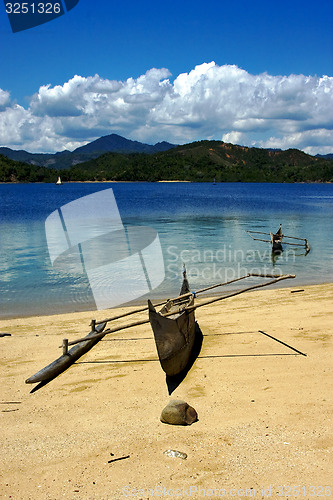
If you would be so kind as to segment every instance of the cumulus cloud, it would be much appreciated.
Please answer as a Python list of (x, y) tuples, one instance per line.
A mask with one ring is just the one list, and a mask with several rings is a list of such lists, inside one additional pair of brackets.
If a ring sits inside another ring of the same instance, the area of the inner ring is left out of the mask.
[(170, 72), (164, 68), (150, 70), (140, 77), (119, 81), (103, 79), (97, 75), (86, 77), (76, 75), (61, 86), (44, 85), (34, 94), (27, 109), (13, 103), (8, 92), (0, 90), (0, 144), (14, 148), (18, 147), (33, 151), (56, 151), (78, 147), (103, 135), (117, 133), (128, 138), (150, 143), (165, 140), (178, 144), (203, 139), (217, 139), (250, 146), (286, 148), (296, 147), (312, 154), (333, 152), (333, 78), (300, 75), (274, 76), (267, 74), (253, 75), (234, 65), (220, 66), (212, 62), (196, 66), (192, 71), (178, 75), (172, 82)]
[(4, 111), (10, 104), (10, 93), (1, 89), (0, 90), (0, 111)]

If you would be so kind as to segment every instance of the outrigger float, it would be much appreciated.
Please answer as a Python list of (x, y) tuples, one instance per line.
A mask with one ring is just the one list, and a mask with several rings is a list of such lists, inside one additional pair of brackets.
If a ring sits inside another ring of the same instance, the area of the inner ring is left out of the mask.
[[(185, 271), (184, 270), (182, 287), (179, 296), (153, 305), (149, 299), (148, 306), (139, 308), (101, 321), (92, 320), (90, 333), (85, 337), (70, 342), (65, 338), (62, 343), (63, 355), (26, 380), (26, 384), (38, 383), (31, 392), (35, 391), (48, 383), (63, 372), (107, 335), (126, 329), (150, 323), (153, 331), (157, 352), (161, 366), (167, 375), (172, 377), (179, 374), (185, 369), (191, 355), (195, 339), (195, 316), (194, 311), (199, 308), (240, 294), (266, 286), (272, 285), (286, 279), (295, 278), (295, 275), (262, 274), (250, 273), (235, 279), (210, 286), (194, 292), (190, 291)], [(210, 290), (227, 285), (249, 278), (257, 278), (269, 278), (269, 281), (256, 284), (240, 290), (235, 291), (225, 295), (208, 299), (196, 305), (194, 302), (197, 295)], [(148, 310), (150, 318), (111, 328), (105, 329), (107, 324), (121, 318)], [(163, 306), (159, 312), (155, 311), (158, 306)], [(68, 346), (74, 346), (69, 351)]]
[[(253, 240), (271, 243), (272, 247), (272, 253), (281, 253), (283, 250), (283, 245), (289, 245), (299, 247), (304, 247), (306, 254), (310, 252), (310, 246), (307, 239), (284, 235), (282, 229), (281, 225), (276, 233), (271, 233), (258, 231), (248, 230), (246, 231), (250, 236)], [(264, 239), (253, 236), (253, 234), (257, 234), (266, 235), (270, 236), (270, 239)], [(289, 242), (288, 239), (297, 240), (304, 243)]]

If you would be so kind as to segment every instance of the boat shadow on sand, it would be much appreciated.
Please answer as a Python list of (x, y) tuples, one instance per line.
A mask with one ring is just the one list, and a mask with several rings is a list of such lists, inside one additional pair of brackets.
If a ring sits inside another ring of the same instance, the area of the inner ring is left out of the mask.
[(182, 382), (185, 378), (195, 362), (199, 355), (200, 354), (203, 340), (203, 335), (198, 323), (195, 321), (195, 338), (192, 351), (187, 364), (185, 368), (177, 375), (171, 376), (166, 375), (166, 382), (168, 390), (170, 396), (174, 391)]

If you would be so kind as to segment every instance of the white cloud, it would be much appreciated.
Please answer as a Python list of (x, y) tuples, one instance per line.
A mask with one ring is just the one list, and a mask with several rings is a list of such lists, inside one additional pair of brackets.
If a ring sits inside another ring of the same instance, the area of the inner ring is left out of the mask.
[(152, 69), (138, 78), (130, 78), (125, 81), (103, 79), (97, 75), (88, 77), (75, 76), (66, 83), (52, 87), (48, 85), (41, 86), (32, 98), (28, 110), (11, 102), (9, 93), (0, 89), (0, 144), (17, 149), (22, 148), (31, 151), (56, 151), (75, 148), (99, 137), (114, 132), (129, 138), (150, 143), (165, 140), (175, 143), (211, 138), (252, 146), (288, 148), (295, 147), (312, 153), (333, 151), (333, 78), (328, 76), (321, 77), (300, 75), (274, 76), (266, 74), (252, 75), (234, 65), (219, 66), (211, 62), (196, 66), (192, 71), (178, 75), (172, 83), (168, 69)]
[(6, 109), (10, 104), (10, 93), (1, 89), (0, 90), (0, 111), (2, 111)]
[[(271, 137), (264, 141), (260, 141), (258, 145), (264, 148), (276, 148), (285, 149), (292, 148), (301, 149), (307, 153), (315, 155), (316, 153), (325, 154), (332, 153), (333, 149), (332, 145), (333, 143), (333, 130), (317, 129), (315, 130), (311, 130), (293, 133), (283, 137)], [(303, 147), (305, 143), (307, 146)]]

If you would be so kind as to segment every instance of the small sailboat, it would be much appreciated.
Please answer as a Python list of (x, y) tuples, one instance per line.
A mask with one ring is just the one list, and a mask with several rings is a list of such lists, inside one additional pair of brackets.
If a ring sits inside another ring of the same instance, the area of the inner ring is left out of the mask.
[(62, 185), (63, 183), (60, 176), (59, 175), (58, 179), (55, 184), (58, 185)]

